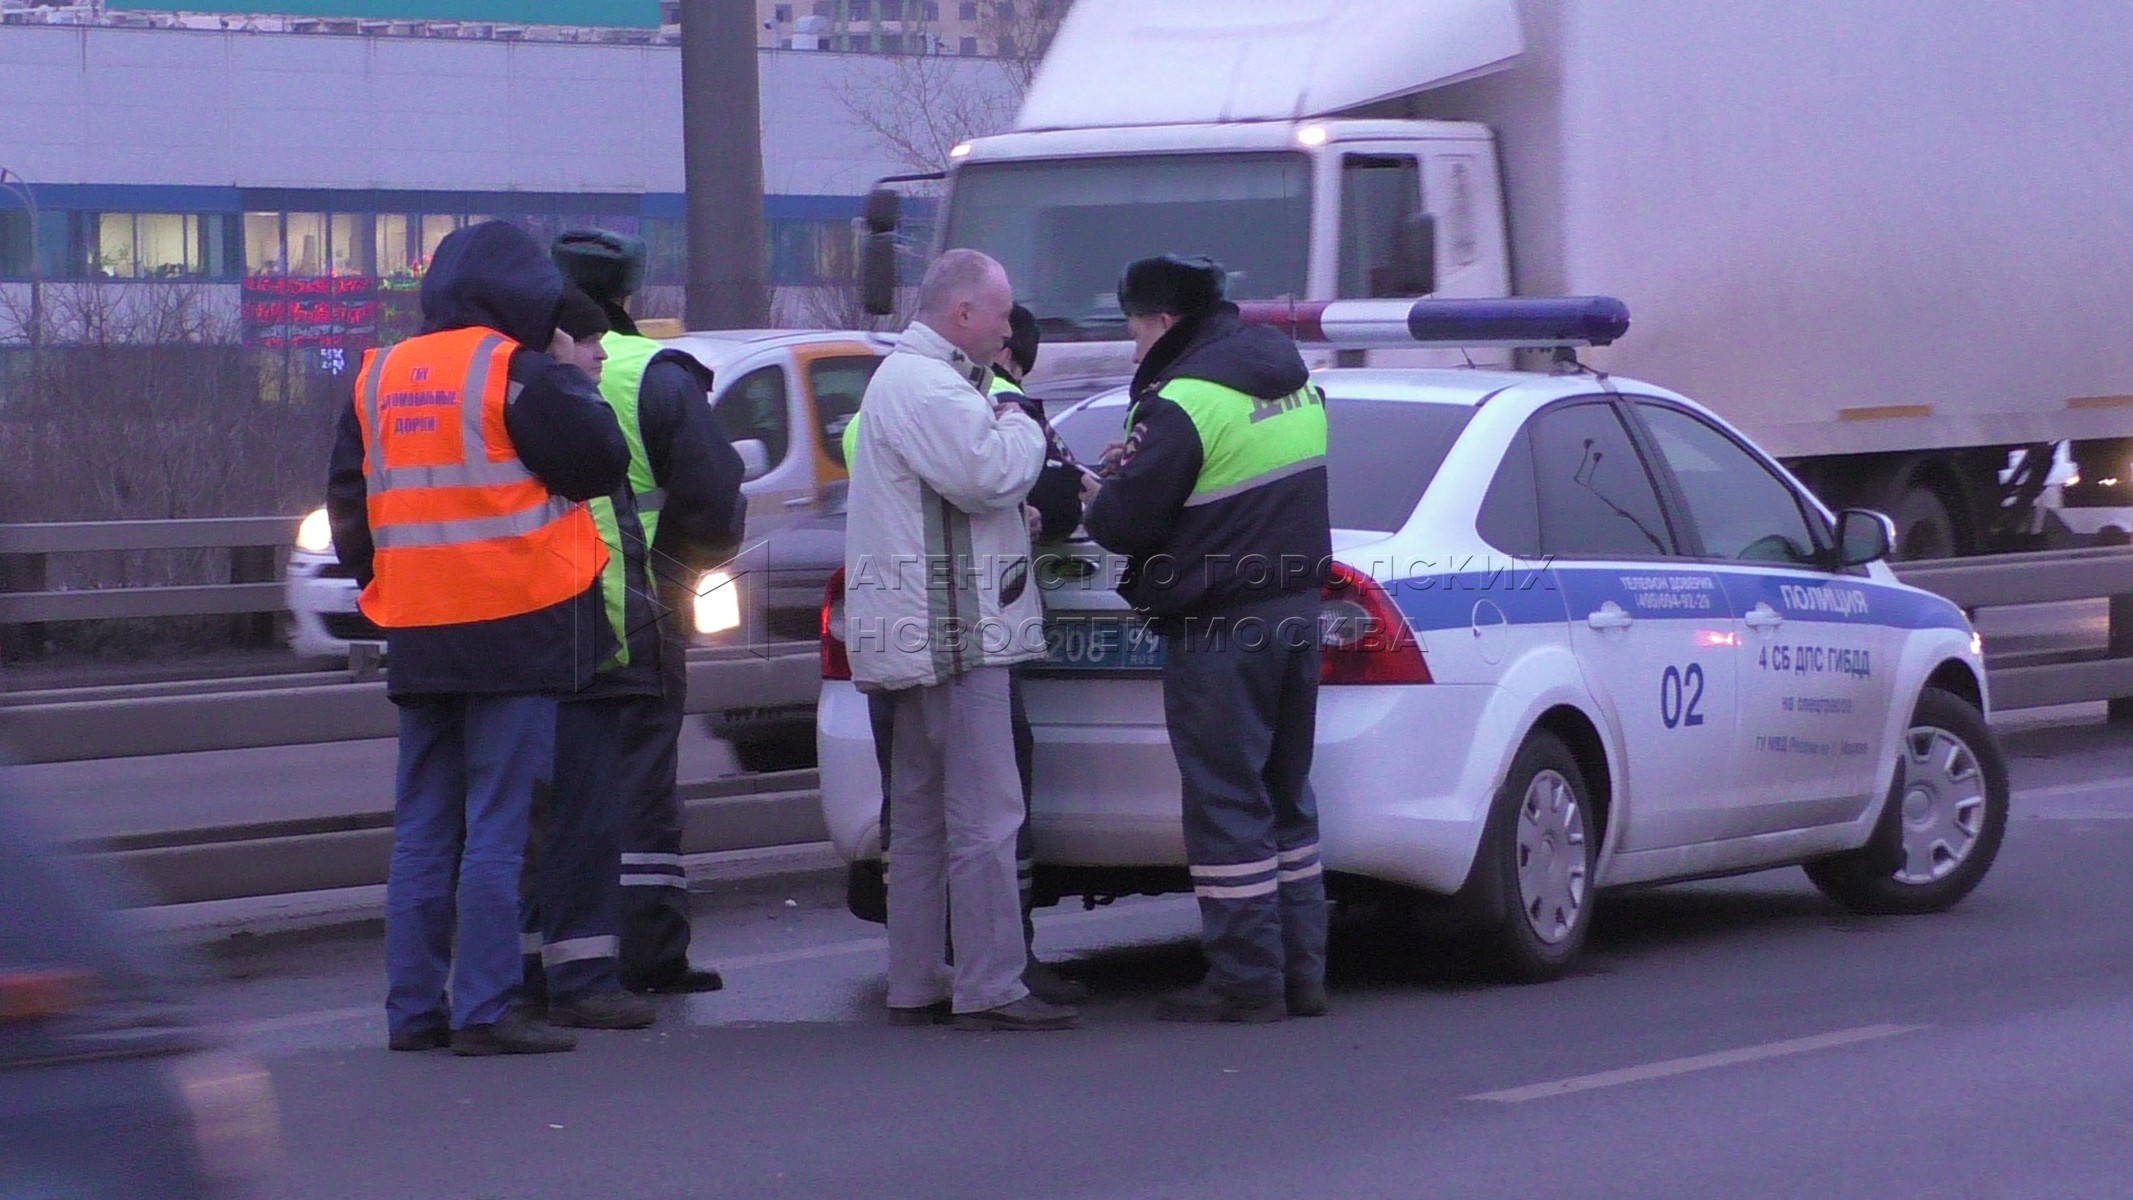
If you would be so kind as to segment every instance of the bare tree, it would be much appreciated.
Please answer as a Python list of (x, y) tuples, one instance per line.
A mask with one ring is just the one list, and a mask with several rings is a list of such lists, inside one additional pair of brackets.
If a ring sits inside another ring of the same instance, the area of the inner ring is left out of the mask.
[(1014, 85), (1017, 104), (1026, 93), (1042, 60), (1074, 0), (998, 0), (981, 6), (979, 26), (982, 38), (1006, 69)]

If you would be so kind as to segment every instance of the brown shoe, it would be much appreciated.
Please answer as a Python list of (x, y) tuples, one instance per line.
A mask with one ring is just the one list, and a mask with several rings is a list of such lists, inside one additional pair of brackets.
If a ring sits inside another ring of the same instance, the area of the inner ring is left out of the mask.
[(965, 1013), (956, 1013), (953, 1018), (953, 1028), (965, 1031), (1041, 1031), (1070, 1029), (1078, 1025), (1079, 1015), (1077, 1010), (1069, 1006), (1049, 1004), (1031, 994), (1016, 1001), (990, 1009)]

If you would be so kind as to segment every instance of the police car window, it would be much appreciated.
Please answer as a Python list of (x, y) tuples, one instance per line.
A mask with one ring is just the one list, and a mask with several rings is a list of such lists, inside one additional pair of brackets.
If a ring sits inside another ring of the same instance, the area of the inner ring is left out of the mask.
[(730, 441), (757, 439), (764, 443), (767, 461), (774, 467), (783, 460), (790, 443), (790, 423), (783, 367), (773, 365), (744, 375), (716, 399), (714, 411)]
[(865, 389), (881, 359), (873, 355), (814, 359), (808, 365), (809, 386), (813, 396), (815, 415), (821, 430), (821, 444), (830, 459), (839, 465), (845, 465), (842, 439), (845, 427), (857, 412)]
[(1521, 429), (1508, 448), (1485, 495), (1478, 515), (1477, 528), (1483, 539), (1496, 549), (1511, 555), (1537, 558), (1541, 553), (1539, 504), (1531, 438), (1529, 430)]
[(1606, 402), (1575, 403), (1545, 411), (1529, 422), (1539, 499), (1540, 548), (1543, 554), (1568, 558), (1648, 558), (1676, 553), (1653, 482), (1619, 418)]
[[(1335, 396), (1327, 398), (1329, 511), (1333, 528), (1391, 533), (1405, 524), (1473, 413), (1467, 406), (1399, 401), (1348, 399)], [(1092, 465), (1099, 461), (1104, 446), (1123, 437), (1123, 406), (1091, 406), (1059, 419), (1054, 426), (1078, 458)]]
[(1812, 562), (1817, 544), (1794, 490), (1724, 432), (1688, 412), (1668, 406), (1639, 401), (1636, 408), (1664, 460), (1677, 481), (1706, 556), (1715, 558), (1786, 563)]

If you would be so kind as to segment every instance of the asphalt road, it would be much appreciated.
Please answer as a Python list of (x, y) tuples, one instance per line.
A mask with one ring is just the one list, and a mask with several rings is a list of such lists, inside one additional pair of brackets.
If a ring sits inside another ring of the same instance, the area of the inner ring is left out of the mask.
[(385, 1052), (375, 937), (340, 938), (229, 958), (207, 998), (235, 1039), (267, 1059), (281, 1093), (290, 1197), (621, 1197), (1421, 1197), (2121, 1197), (2133, 1192), (2133, 921), (2133, 732), (2092, 725), (2014, 734), (2015, 819), (1997, 868), (1956, 912), (1918, 919), (1857, 919), (1823, 901), (1796, 870), (1604, 897), (1584, 969), (1558, 984), (1524, 988), (1493, 984), (1459, 947), (1356, 922), (1336, 935), (1332, 1016), (1268, 1027), (1175, 1028), (1148, 1020), (1154, 997), (1198, 973), (1191, 902), (1169, 898), (1039, 915), (1040, 945), (1098, 988), (1081, 1031), (983, 1036), (883, 1024), (880, 931), (845, 916), (830, 883), (760, 884), (700, 898), (698, 957), (728, 971), (727, 992), (664, 1001), (661, 1025), (642, 1033), (589, 1034), (576, 1054), (500, 1061)]

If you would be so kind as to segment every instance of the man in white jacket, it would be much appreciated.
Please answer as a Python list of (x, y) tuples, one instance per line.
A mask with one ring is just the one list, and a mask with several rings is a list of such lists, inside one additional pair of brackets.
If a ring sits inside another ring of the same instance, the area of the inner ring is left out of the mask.
[[(1022, 503), (1043, 465), (1046, 439), (1017, 404), (991, 402), (989, 366), (1009, 336), (1012, 289), (999, 263), (973, 250), (950, 250), (933, 263), (919, 289), (917, 316), (867, 386), (850, 472), (846, 552), (846, 644), (856, 686), (895, 695), (891, 804), (895, 857), (888, 884), (891, 1020), (902, 1025), (943, 1021), (971, 1030), (1061, 1029), (1077, 1023), (1077, 1011), (1031, 996), (1021, 977), (1026, 962), (1015, 854), (1023, 802), (1012, 742), (1008, 666), (1043, 655), (1044, 640)], [(954, 968), (945, 965), (952, 930)]]

